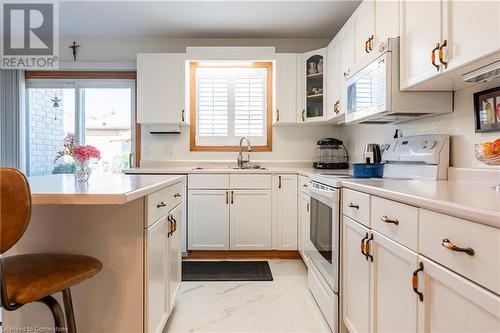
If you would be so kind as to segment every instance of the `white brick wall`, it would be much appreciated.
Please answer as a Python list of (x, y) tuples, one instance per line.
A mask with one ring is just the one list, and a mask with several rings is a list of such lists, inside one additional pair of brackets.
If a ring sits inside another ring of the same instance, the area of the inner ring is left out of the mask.
[(51, 100), (56, 95), (62, 99), (62, 90), (58, 89), (29, 89), (29, 159), (29, 173), (31, 176), (51, 174), (54, 167), (53, 162), (57, 152), (63, 148), (63, 143), (64, 137), (62, 101), (59, 108), (54, 108)]

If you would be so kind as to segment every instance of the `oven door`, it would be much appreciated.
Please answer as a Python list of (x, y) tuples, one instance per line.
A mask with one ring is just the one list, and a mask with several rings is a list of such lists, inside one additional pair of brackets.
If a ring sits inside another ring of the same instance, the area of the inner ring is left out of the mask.
[(309, 256), (311, 261), (334, 292), (338, 294), (339, 251), (339, 234), (340, 230), (339, 215), (339, 189), (322, 189), (310, 187), (310, 233)]

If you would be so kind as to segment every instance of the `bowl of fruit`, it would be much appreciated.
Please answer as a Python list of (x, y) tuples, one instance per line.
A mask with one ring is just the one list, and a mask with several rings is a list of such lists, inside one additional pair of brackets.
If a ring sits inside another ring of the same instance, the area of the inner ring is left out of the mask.
[(476, 159), (488, 165), (500, 165), (500, 139), (498, 139), (493, 142), (486, 142), (479, 144), (475, 144), (475, 153)]

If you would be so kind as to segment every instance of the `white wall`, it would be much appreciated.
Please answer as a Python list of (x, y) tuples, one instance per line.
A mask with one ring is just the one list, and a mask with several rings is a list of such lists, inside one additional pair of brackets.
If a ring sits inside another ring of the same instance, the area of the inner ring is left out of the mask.
[[(273, 152), (254, 152), (250, 154), (253, 161), (271, 161), (275, 162), (300, 161), (312, 161), (317, 140), (325, 137), (338, 136), (340, 131), (339, 129), (332, 126), (309, 126), (278, 126), (273, 129)], [(149, 134), (145, 128), (143, 128), (142, 135), (142, 149), (141, 153), (142, 161), (195, 161), (199, 160), (222, 161), (236, 161), (237, 152), (193, 152), (189, 151), (189, 127), (182, 127), (182, 135), (171, 134), (165, 135)]]
[(384, 143), (388, 138), (392, 138), (396, 128), (402, 129), (403, 135), (426, 134), (436, 133), (437, 134), (447, 134), (451, 136), (451, 165), (455, 167), (467, 167), (482, 168), (489, 167), (475, 159), (474, 150), (474, 144), (494, 140), (500, 138), (500, 132), (482, 133), (475, 133), (473, 93), (479, 91), (495, 87), (500, 85), (500, 79), (496, 79), (490, 82), (480, 83), (470, 88), (466, 88), (456, 92), (454, 96), (454, 112), (452, 113), (428, 118), (394, 126), (395, 125), (359, 125), (343, 126), (341, 132), (341, 136), (347, 146), (352, 162), (362, 162), (362, 152), (366, 143)]
[(304, 52), (328, 46), (329, 39), (186, 39), (152, 38), (61, 38), (59, 42), (59, 56), (61, 61), (73, 61), (72, 50), (68, 47), (75, 40), (80, 46), (77, 53), (79, 61), (94, 61), (103, 62), (107, 61), (130, 62), (135, 62), (137, 53), (158, 52), (165, 52), (180, 53), (185, 52), (186, 46), (276, 46), (276, 52)]

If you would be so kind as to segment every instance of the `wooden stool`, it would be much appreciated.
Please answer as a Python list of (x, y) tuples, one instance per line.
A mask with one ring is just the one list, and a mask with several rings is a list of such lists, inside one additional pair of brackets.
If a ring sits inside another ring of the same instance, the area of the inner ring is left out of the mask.
[[(89, 256), (68, 254), (50, 254), (25, 254), (0, 258), (0, 294), (1, 306), (8, 311), (13, 311), (28, 303), (35, 302), (42, 302), (48, 306), (53, 315), (56, 329), (65, 330), (67, 325), (67, 332), (76, 333), (76, 328), (70, 290), (69, 288), (93, 276), (102, 269), (102, 263), (98, 260)], [(31, 195), (28, 182), (25, 176), (17, 170), (9, 168), (0, 168), (0, 253), (2, 254), (15, 245), (24, 233), (28, 225), (31, 214)], [(61, 291), (63, 295), (64, 313), (58, 302), (52, 295)], [(66, 319), (66, 326), (63, 320)]]

